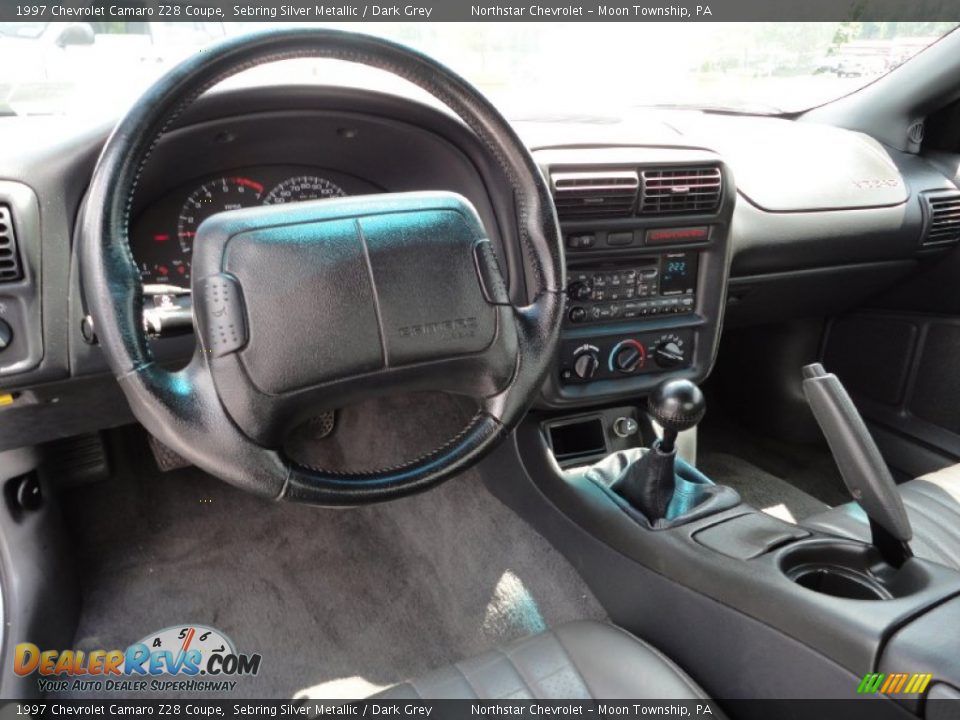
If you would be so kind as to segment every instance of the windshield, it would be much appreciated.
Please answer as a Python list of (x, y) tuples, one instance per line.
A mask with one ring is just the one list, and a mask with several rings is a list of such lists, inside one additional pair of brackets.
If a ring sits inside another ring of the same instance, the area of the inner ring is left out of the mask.
[[(384, 36), (408, 44), (444, 62), (483, 90), (510, 117), (596, 117), (617, 119), (646, 106), (674, 106), (773, 114), (803, 110), (853, 92), (905, 61), (956, 27), (954, 23), (928, 22), (761, 23), (426, 23), (342, 24), (338, 27)], [(163, 70), (220, 38), (262, 30), (267, 23), (107, 22), (103, 23), (0, 23), (0, 115), (121, 113)], [(241, 82), (262, 83), (312, 82), (392, 89), (400, 82), (362, 68), (332, 65), (331, 61), (296, 61), (256, 70)]]
[(0, 25), (0, 36), (15, 37), (34, 39), (39, 37), (50, 23), (11, 22), (2, 22)]

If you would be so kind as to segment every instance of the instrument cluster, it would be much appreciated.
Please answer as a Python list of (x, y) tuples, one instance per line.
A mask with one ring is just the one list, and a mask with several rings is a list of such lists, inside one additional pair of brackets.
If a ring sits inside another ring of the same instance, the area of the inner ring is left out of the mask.
[(174, 190), (145, 209), (132, 223), (130, 238), (131, 250), (145, 284), (165, 285), (189, 288), (193, 247), (199, 225), (209, 217), (215, 214), (252, 206), (280, 204), (381, 192), (381, 188), (355, 177), (313, 167), (279, 165), (241, 168), (202, 178)]

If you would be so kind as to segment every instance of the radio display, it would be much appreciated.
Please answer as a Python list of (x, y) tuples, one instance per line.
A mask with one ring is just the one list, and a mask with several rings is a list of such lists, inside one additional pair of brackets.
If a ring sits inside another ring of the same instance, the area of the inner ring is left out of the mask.
[(679, 253), (667, 253), (662, 256), (661, 266), (660, 291), (661, 295), (673, 295), (692, 294), (696, 291), (698, 256), (697, 252), (681, 252)]

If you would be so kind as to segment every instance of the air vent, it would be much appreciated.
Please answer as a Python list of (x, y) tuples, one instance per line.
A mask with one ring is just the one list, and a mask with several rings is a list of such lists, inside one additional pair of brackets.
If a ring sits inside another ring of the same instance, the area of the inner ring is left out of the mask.
[(643, 186), (640, 213), (646, 215), (686, 214), (691, 213), (713, 213), (719, 208), (722, 188), (721, 173), (719, 167), (680, 167), (651, 169), (642, 171)]
[(960, 192), (949, 192), (947, 193), (929, 194), (924, 196), (928, 207), (926, 232), (922, 242), (922, 246), (932, 246), (960, 242)]
[(570, 219), (594, 217), (627, 216), (632, 214), (636, 203), (640, 179), (635, 171), (598, 170), (598, 171), (552, 173), (551, 177), (558, 216), (562, 219)]
[(18, 255), (16, 238), (10, 211), (8, 207), (0, 205), (0, 283), (10, 282), (18, 280), (23, 276)]

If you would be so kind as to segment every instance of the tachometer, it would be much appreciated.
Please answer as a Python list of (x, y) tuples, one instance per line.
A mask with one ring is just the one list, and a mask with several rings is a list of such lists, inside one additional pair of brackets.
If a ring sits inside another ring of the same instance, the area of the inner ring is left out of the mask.
[(147, 210), (131, 233), (131, 246), (144, 283), (171, 284), (184, 288), (190, 288), (192, 251), (198, 228), (203, 221), (215, 214), (242, 208), (341, 197), (347, 195), (343, 188), (330, 180), (316, 175), (289, 176), (293, 171), (290, 166), (266, 166), (236, 171), (204, 182), (188, 191), (180, 190)]
[(264, 205), (291, 203), (310, 200), (325, 199), (345, 196), (346, 192), (341, 187), (326, 179), (316, 176), (299, 176), (286, 179), (272, 189), (267, 195), (264, 201)]
[(177, 221), (177, 237), (182, 251), (186, 256), (191, 254), (197, 227), (207, 218), (217, 213), (261, 204), (264, 189), (263, 185), (249, 178), (230, 176), (216, 179), (205, 183), (191, 193), (182, 207)]

